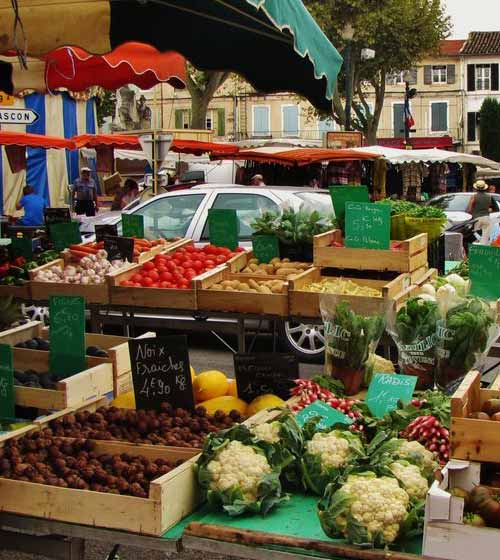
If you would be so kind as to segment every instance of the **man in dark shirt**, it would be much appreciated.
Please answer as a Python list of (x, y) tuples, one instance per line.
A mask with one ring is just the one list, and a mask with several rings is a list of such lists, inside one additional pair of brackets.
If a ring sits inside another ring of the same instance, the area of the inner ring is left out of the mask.
[(24, 209), (24, 216), (17, 221), (18, 225), (29, 226), (42, 226), (44, 222), (44, 209), (46, 205), (44, 198), (36, 194), (31, 186), (26, 185), (23, 190), (23, 195), (17, 204), (15, 209), (19, 210)]
[(81, 176), (74, 181), (74, 195), (76, 200), (75, 211), (79, 215), (94, 216), (97, 210), (97, 191), (95, 182), (90, 176), (90, 170), (87, 166), (81, 169)]

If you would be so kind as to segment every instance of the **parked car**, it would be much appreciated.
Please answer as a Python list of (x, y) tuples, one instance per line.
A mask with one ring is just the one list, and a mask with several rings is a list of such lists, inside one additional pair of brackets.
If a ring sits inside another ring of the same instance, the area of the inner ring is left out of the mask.
[[(251, 247), (252, 221), (266, 211), (279, 213), (284, 204), (297, 209), (301, 207), (312, 210), (317, 210), (326, 217), (334, 216), (333, 205), (328, 191), (293, 187), (251, 187), (238, 185), (204, 184), (187, 189), (158, 195), (152, 198), (133, 201), (122, 213), (144, 216), (145, 236), (151, 239), (158, 238), (187, 237), (193, 239), (199, 246), (209, 242), (208, 227), (208, 210), (212, 208), (223, 209), (236, 209), (239, 222), (239, 246)], [(302, 361), (319, 361), (323, 358), (324, 347), (323, 324), (312, 325), (282, 321), (279, 326), (280, 341), (286, 350), (297, 354)], [(83, 220), (81, 228), (82, 234), (88, 236), (94, 234), (96, 224), (116, 224), (121, 232), (121, 212), (102, 212), (94, 217)]]
[[(448, 221), (446, 228), (447, 230), (457, 224), (464, 223), (472, 220), (472, 215), (467, 211), (471, 198), (476, 193), (472, 192), (461, 192), (457, 193), (450, 193), (437, 196), (429, 200), (426, 204), (441, 208), (446, 214)], [(492, 194), (495, 208), (491, 214), (491, 219), (500, 220), (500, 194)]]

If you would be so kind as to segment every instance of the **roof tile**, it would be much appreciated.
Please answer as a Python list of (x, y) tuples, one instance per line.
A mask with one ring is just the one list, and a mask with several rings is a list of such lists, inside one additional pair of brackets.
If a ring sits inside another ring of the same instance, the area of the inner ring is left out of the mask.
[(500, 31), (493, 32), (471, 32), (461, 51), (462, 55), (470, 56), (487, 55), (500, 55)]

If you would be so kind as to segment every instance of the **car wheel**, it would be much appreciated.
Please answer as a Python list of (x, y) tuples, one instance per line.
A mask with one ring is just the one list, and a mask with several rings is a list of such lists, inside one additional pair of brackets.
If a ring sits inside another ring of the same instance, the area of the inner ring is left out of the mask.
[(23, 315), (27, 317), (32, 321), (40, 321), (45, 324), (48, 324), (49, 314), (49, 308), (40, 306), (32, 305), (28, 305), (22, 304), (21, 309)]
[(279, 337), (283, 347), (288, 351), (296, 355), (302, 362), (311, 363), (320, 363), (324, 361), (325, 340), (324, 337), (324, 328), (322, 324), (312, 324), (284, 321), (279, 324)]

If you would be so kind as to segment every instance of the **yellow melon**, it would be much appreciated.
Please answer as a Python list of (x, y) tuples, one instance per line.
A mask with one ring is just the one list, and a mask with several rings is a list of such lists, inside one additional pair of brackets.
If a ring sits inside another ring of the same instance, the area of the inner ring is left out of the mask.
[(238, 398), (237, 385), (236, 380), (232, 379), (228, 379), (228, 388), (226, 394), (226, 395)]
[(248, 406), (247, 412), (248, 416), (251, 416), (262, 410), (270, 408), (281, 407), (285, 407), (285, 401), (275, 395), (271, 394), (266, 394), (255, 398)]
[(247, 414), (247, 405), (243, 400), (227, 395), (210, 399), (199, 403), (198, 406), (202, 406), (206, 409), (208, 414), (212, 415), (219, 410), (227, 414), (236, 409), (241, 415), (246, 416)]
[(133, 391), (131, 391), (118, 396), (110, 404), (119, 408), (132, 409), (136, 409), (135, 395)]
[(228, 380), (226, 376), (223, 372), (216, 370), (208, 370), (197, 375), (193, 383), (194, 394), (196, 402), (200, 402), (226, 395), (228, 388)]

